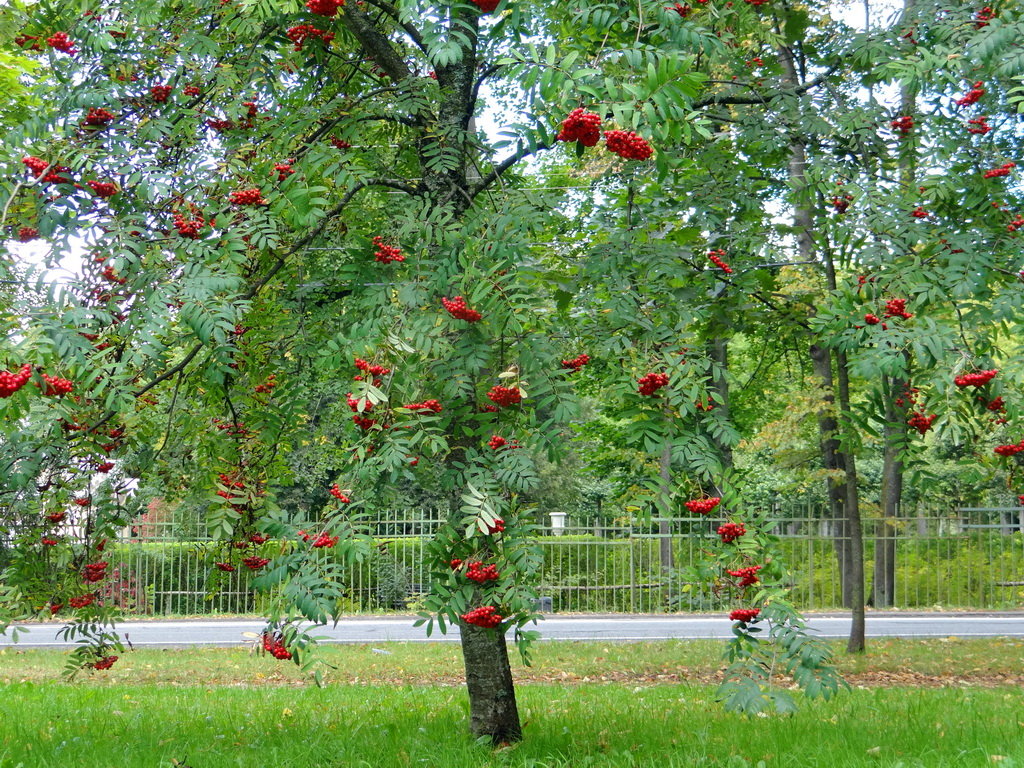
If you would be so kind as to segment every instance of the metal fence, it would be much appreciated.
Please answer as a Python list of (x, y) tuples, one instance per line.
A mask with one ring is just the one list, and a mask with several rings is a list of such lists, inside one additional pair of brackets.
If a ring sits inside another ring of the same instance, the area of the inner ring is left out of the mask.
[[(657, 520), (635, 525), (543, 528), (537, 542), (544, 556), (538, 588), (556, 612), (649, 612), (719, 609), (721, 599), (686, 575), (686, 568), (700, 563), (715, 540), (718, 521), (686, 517), (671, 520), (672, 568), (664, 568)], [(1019, 508), (968, 508), (945, 515), (919, 515), (864, 522), (869, 596), (876, 542), (894, 541), (895, 608), (1015, 608), (1024, 606), (1024, 516)], [(250, 589), (243, 567), (233, 573), (218, 572), (213, 563), (224, 558), (224, 544), (204, 539), (201, 531), (173, 519), (136, 525), (109, 552), (112, 576), (104, 587), (106, 597), (130, 612), (164, 614), (250, 613), (260, 610), (262, 597)], [(347, 568), (345, 612), (373, 612), (414, 609), (429, 587), (429, 570), (423, 547), (443, 516), (430, 510), (384, 515), (367, 523), (377, 545), (369, 559)], [(802, 609), (829, 609), (843, 606), (834, 525), (811, 508), (777, 518), (778, 547), (789, 569), (793, 600)], [(268, 542), (266, 556), (280, 549), (280, 543)]]

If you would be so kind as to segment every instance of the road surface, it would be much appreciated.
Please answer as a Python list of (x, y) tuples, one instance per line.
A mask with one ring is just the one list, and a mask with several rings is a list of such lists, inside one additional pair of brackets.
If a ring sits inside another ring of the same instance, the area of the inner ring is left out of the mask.
[[(552, 615), (538, 623), (543, 639), (558, 640), (622, 642), (676, 639), (723, 639), (731, 636), (731, 622), (723, 615), (607, 615)], [(868, 616), (867, 633), (869, 637), (1024, 637), (1024, 613), (888, 613)], [(207, 619), (203, 620), (171, 620), (125, 621), (117, 629), (136, 647), (233, 646), (250, 643), (265, 624), (256, 620)], [(446, 636), (436, 632), (428, 639), (422, 627), (413, 627), (413, 617), (362, 617), (341, 619), (336, 627), (327, 626), (313, 632), (331, 643), (361, 643), (455, 641), (458, 637), (457, 628), (450, 629)], [(19, 635), (17, 645), (21, 647), (72, 647), (55, 636), (62, 624), (27, 624), (28, 631)], [(808, 626), (822, 638), (846, 638), (850, 628), (849, 614), (807, 615)], [(14, 644), (9, 634), (0, 637), (0, 647), (8, 647)]]

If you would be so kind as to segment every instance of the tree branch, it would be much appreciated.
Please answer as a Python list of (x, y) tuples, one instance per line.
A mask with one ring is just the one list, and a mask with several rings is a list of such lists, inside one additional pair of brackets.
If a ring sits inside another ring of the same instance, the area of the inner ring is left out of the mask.
[(378, 66), (396, 82), (410, 77), (411, 73), (404, 59), (395, 49), (390, 40), (381, 33), (373, 24), (366, 14), (356, 8), (354, 3), (350, 3), (345, 6), (342, 20), (345, 25), (352, 33)]
[(531, 156), (541, 151), (551, 149), (553, 145), (547, 144), (539, 144), (532, 149), (522, 145), (514, 154), (500, 163), (486, 176), (481, 179), (469, 192), (470, 197), (474, 198), (486, 189), (497, 180), (512, 167), (527, 157)]
[(837, 69), (831, 68), (818, 77), (791, 90), (778, 90), (770, 94), (753, 97), (730, 96), (726, 94), (710, 97), (693, 103), (693, 109), (701, 109), (709, 106), (730, 105), (752, 105), (765, 104), (787, 95), (795, 95), (800, 96), (824, 83)]

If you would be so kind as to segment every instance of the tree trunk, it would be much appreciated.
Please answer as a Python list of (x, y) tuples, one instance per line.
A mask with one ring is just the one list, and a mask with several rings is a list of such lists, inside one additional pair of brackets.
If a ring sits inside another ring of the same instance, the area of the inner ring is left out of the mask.
[(666, 435), (660, 459), (659, 474), (659, 485), (657, 503), (656, 507), (660, 518), (658, 527), (659, 535), (659, 541), (660, 563), (663, 570), (674, 568), (674, 557), (671, 526), (671, 459), (672, 443)]
[(853, 554), (846, 516), (847, 497), (845, 487), (846, 469), (845, 454), (841, 453), (837, 432), (837, 423), (834, 413), (835, 402), (831, 352), (823, 347), (813, 344), (809, 350), (815, 375), (821, 381), (823, 406), (818, 415), (818, 425), (823, 468), (828, 472), (826, 482), (830, 516), (833, 523), (833, 544), (839, 570), (842, 602), (845, 607), (851, 607), (854, 588), (852, 563)]
[(509, 743), (521, 740), (522, 733), (505, 637), (501, 631), (464, 624), (460, 626), (462, 648), (470, 706), (470, 727), (472, 735), (477, 738), (488, 737), (493, 744)]
[[(882, 519), (876, 524), (874, 569), (870, 604), (878, 609), (893, 606), (895, 593), (895, 580), (896, 528), (893, 522), (898, 515), (902, 495), (903, 477), (903, 463), (900, 457), (905, 445), (907, 408), (905, 391), (908, 386), (906, 380), (883, 377), (883, 395), (885, 402), (883, 437), (884, 448), (881, 487), (881, 509)], [(901, 397), (905, 405), (901, 406), (896, 402)]]
[[(851, 451), (845, 451), (846, 524), (850, 550), (849, 574), (850, 586), (850, 606), (852, 614), (851, 629), (847, 649), (849, 653), (862, 652), (866, 649), (864, 543), (858, 493), (858, 481), (855, 454)], [(849, 413), (851, 409), (850, 395), (849, 368), (845, 352), (836, 352), (838, 399), (841, 412)], [(835, 289), (834, 269), (830, 257), (827, 261), (830, 286)]]
[[(724, 421), (730, 421), (729, 388), (727, 379), (728, 363), (728, 339), (716, 331), (715, 337), (708, 343), (708, 353), (715, 367), (709, 386), (719, 399), (716, 407)], [(732, 447), (717, 437), (712, 438), (721, 459), (723, 469), (731, 469), (733, 465), (733, 456)], [(717, 494), (721, 495), (720, 487)]]

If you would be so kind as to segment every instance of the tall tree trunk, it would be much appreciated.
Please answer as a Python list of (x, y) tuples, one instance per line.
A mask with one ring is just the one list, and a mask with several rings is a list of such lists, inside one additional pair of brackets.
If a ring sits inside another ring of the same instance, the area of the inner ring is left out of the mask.
[(666, 436), (659, 462), (659, 481), (657, 502), (656, 506), (659, 516), (659, 541), (660, 563), (663, 570), (674, 568), (674, 555), (671, 525), (671, 487), (672, 475), (671, 470), (672, 444), (670, 438)]
[[(850, 607), (852, 615), (851, 629), (847, 647), (848, 653), (863, 652), (866, 646), (864, 543), (858, 493), (858, 481), (855, 454), (851, 451), (845, 451), (846, 523), (850, 549)], [(849, 372), (848, 362), (844, 352), (836, 352), (838, 399), (841, 413), (851, 412)], [(826, 261), (831, 290), (835, 290), (835, 279), (834, 266), (829, 256)]]
[[(715, 367), (710, 383), (710, 388), (717, 396), (718, 402), (715, 408), (720, 412), (722, 420), (729, 421), (730, 416), (729, 388), (727, 379), (728, 363), (728, 339), (724, 335), (722, 329), (718, 329), (708, 345), (708, 354)], [(730, 469), (733, 465), (733, 456), (732, 447), (717, 437), (712, 437), (713, 441), (720, 457), (723, 469)]]
[(495, 744), (514, 742), (523, 738), (504, 632), (463, 624), (460, 628), (462, 649), (470, 704), (470, 727), (472, 735), (477, 738), (488, 737)]
[(813, 344), (809, 350), (816, 378), (820, 381), (823, 393), (822, 406), (818, 413), (818, 425), (822, 465), (827, 474), (826, 483), (830, 516), (833, 522), (833, 544), (839, 571), (842, 603), (846, 607), (852, 607), (853, 580), (853, 554), (846, 516), (846, 455), (841, 452), (837, 432), (838, 426), (835, 414), (834, 382), (832, 368), (832, 357), (829, 349)]
[[(874, 569), (870, 604), (877, 608), (889, 607), (894, 604), (895, 590), (896, 527), (894, 522), (899, 513), (903, 483), (903, 463), (900, 457), (905, 446), (907, 407), (905, 391), (908, 385), (904, 379), (883, 377), (883, 397), (885, 401), (883, 436), (884, 451), (881, 484), (881, 519), (876, 524)], [(903, 405), (898, 404), (897, 399), (902, 399)]]
[[(901, 507), (904, 468), (901, 456), (906, 446), (907, 422), (909, 407), (909, 381), (903, 377), (883, 377), (882, 386), (885, 403), (883, 437), (884, 449), (880, 506), (882, 518), (876, 525), (875, 558), (871, 602), (874, 607), (888, 607), (894, 604), (895, 588), (896, 527), (892, 524)], [(901, 183), (906, 189), (915, 186), (916, 164), (914, 141), (902, 143), (898, 161)], [(916, 111), (916, 90), (902, 85), (901, 90), (901, 115), (913, 116)], [(917, 0), (904, 0), (903, 17), (909, 23)], [(909, 356), (904, 353), (907, 363), (907, 376), (909, 376)], [(902, 405), (897, 404), (897, 399), (901, 399)]]
[[(831, 483), (839, 481), (830, 479), (829, 495), (833, 513), (838, 512), (838, 498), (833, 499), (833, 493), (842, 493), (844, 514), (835, 520), (842, 521), (837, 532), (837, 551), (842, 577), (845, 604), (851, 609), (853, 617), (848, 651), (863, 650), (865, 633), (863, 536), (861, 527), (855, 458), (851, 450), (841, 451), (838, 441), (834, 442), (835, 424), (819, 416), (823, 452), (827, 443), (834, 451), (833, 457), (824, 456), (827, 469), (843, 469), (842, 488), (833, 489)], [(814, 210), (811, 198), (813, 191), (806, 179), (807, 158), (805, 138), (795, 133), (790, 138), (788, 167), (790, 184), (793, 192), (793, 223), (801, 261), (813, 261), (816, 255)], [(848, 365), (845, 354), (838, 351), (835, 355), (836, 375), (840, 412), (849, 412), (850, 406)], [(793, 50), (783, 45), (777, 49), (786, 85), (795, 91), (800, 85), (800, 78)], [(825, 384), (831, 379), (832, 359), (828, 351), (815, 345), (812, 357), (818, 377)], [(828, 248), (822, 252), (828, 290), (834, 292), (837, 286), (834, 261)]]

